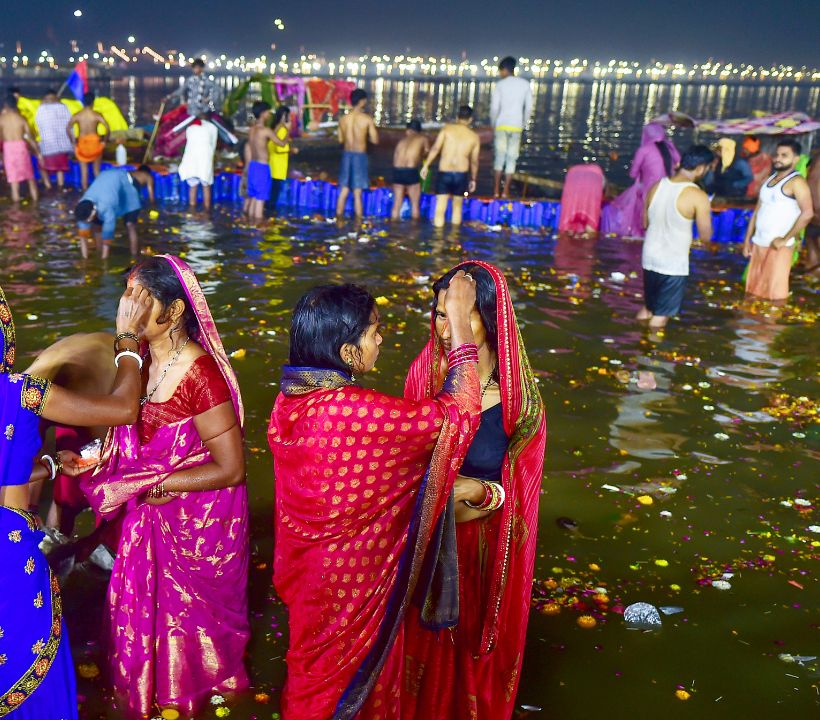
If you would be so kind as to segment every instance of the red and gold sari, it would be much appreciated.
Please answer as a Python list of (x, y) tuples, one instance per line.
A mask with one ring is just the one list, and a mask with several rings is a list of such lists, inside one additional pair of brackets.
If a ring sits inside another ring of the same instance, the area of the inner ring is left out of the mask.
[(276, 498), (274, 581), (277, 592), (289, 608), (290, 646), (287, 654), (288, 676), (281, 701), (285, 720), (391, 719), (399, 717), (403, 648), (403, 618), (415, 590), (423, 589), (430, 616), (451, 624), (456, 608), (436, 608), (436, 590), (441, 584), (426, 578), (438, 574), (425, 559), (429, 549), (434, 557), (441, 538), (441, 518), (459, 468), (476, 429), (480, 410), (480, 391), (475, 363), (455, 367), (436, 396), (412, 401), (353, 386), (347, 376), (332, 370), (286, 367), (271, 419), (268, 438), (274, 458)]
[[(530, 602), (536, 544), (538, 512), (546, 436), (545, 412), (519, 332), (507, 284), (501, 272), (489, 263), (471, 261), (488, 271), (496, 283), (498, 322), (498, 368), (504, 428), (510, 440), (501, 478), (506, 496), (504, 506), (489, 517), (456, 524), (458, 556), (459, 624), (450, 630), (436, 632), (414, 606), (408, 613), (405, 628), (405, 673), (402, 691), (402, 719), (482, 720), (507, 720), (512, 716), (524, 650)], [(435, 395), (445, 358), (433, 325), (431, 339), (410, 368), (406, 385), (406, 397), (417, 400)]]

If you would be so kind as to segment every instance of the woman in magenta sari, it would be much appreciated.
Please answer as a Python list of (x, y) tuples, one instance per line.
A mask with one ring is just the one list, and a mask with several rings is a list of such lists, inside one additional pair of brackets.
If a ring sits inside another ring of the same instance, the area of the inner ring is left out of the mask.
[(414, 401), (360, 388), (352, 377), (368, 371), (375, 365), (381, 340), (375, 301), (366, 290), (352, 285), (318, 287), (306, 294), (295, 308), (291, 332), (290, 365), (284, 368), (281, 389), (272, 414), (268, 437), (274, 458), (276, 490), (276, 537), (274, 583), (289, 611), (290, 645), (287, 655), (288, 678), (281, 698), (285, 720), (392, 720), (400, 716), (404, 659), (403, 620), (413, 594), (422, 597), (426, 618), (439, 625), (452, 625), (457, 613), (446, 563), (425, 562), (453, 551), (443, 541), (442, 513), (449, 500), (458, 468), (475, 431), (479, 413), (478, 358), (468, 317), (476, 299), (472, 279), (461, 273), (454, 277), (444, 300), (451, 323), (452, 342), (449, 371), (436, 395)]
[(629, 173), (635, 182), (603, 209), (601, 229), (604, 234), (615, 234), (622, 237), (643, 238), (645, 233), (643, 222), (643, 214), (646, 195), (656, 182), (665, 177), (671, 177), (680, 161), (680, 155), (672, 142), (667, 138), (664, 126), (655, 121), (644, 126), (640, 146), (636, 152)]
[(449, 720), (509, 720), (513, 713), (524, 648), (531, 596), (546, 430), (544, 407), (527, 358), (504, 275), (491, 264), (472, 261), (459, 265), (436, 282), (431, 339), (411, 367), (406, 384), (406, 397), (417, 400), (434, 396), (448, 370), (446, 353), (451, 342), (451, 319), (441, 300), (455, 272), (466, 271), (476, 279), (477, 303), (471, 317), (479, 355), (479, 378), (482, 390), (481, 425), (460, 467), (455, 484), (455, 510), (459, 616), (457, 626), (442, 632), (426, 620), (423, 608), (413, 606), (408, 613), (405, 631), (405, 668), (401, 718), (408, 720), (439, 718)]
[(122, 535), (108, 591), (112, 683), (127, 715), (148, 716), (156, 704), (192, 715), (212, 693), (242, 690), (249, 684), (242, 658), (250, 632), (247, 615), (248, 517), (242, 434), (243, 410), (238, 386), (201, 288), (191, 268), (177, 257), (166, 255), (143, 260), (132, 272), (128, 284), (141, 283), (151, 294), (154, 306), (144, 334), (143, 398), (137, 423), (115, 428), (104, 445), (102, 469), (82, 485), (94, 510), (106, 519), (124, 513)]

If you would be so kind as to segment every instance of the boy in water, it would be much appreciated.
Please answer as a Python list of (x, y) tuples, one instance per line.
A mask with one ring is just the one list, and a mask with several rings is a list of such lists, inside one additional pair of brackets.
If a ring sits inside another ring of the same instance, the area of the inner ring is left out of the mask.
[(342, 218), (349, 193), (352, 188), (354, 199), (354, 212), (357, 219), (363, 216), (362, 190), (369, 187), (367, 147), (369, 143), (375, 145), (380, 141), (373, 117), (365, 112), (367, 101), (367, 94), (364, 90), (357, 88), (351, 94), (352, 111), (339, 120), (338, 138), (343, 150), (338, 186), (339, 190), (336, 211), (337, 220)]
[(466, 193), (475, 191), (479, 160), (480, 139), (477, 133), (470, 128), (473, 112), (471, 106), (463, 105), (459, 108), (456, 122), (447, 124), (439, 133), (433, 146), (420, 172), (421, 179), (425, 179), (434, 160), (441, 154), (436, 183), (436, 204), (433, 224), (438, 228), (444, 225), (448, 202), (452, 197), (452, 212), (451, 221), (453, 225), (460, 225), (462, 220), (462, 204)]
[(12, 201), (16, 203), (20, 201), (20, 182), (27, 182), (30, 194), (33, 201), (37, 203), (39, 196), (37, 184), (34, 178), (34, 172), (31, 156), (32, 151), (42, 161), (39, 148), (31, 136), (29, 126), (27, 122), (17, 109), (17, 99), (10, 93), (6, 96), (0, 116), (0, 139), (2, 143), (2, 157), (7, 180), (10, 186)]
[[(88, 169), (89, 163), (93, 165), (94, 178), (98, 176), (100, 172), (102, 156), (104, 151), (106, 142), (110, 133), (110, 128), (102, 115), (92, 109), (96, 98), (94, 92), (86, 92), (83, 97), (83, 108), (72, 116), (68, 126), (68, 132), (72, 134), (75, 126), (78, 131), (78, 136), (75, 142), (75, 155), (80, 164), (82, 190), (88, 190)], [(98, 133), (98, 125), (103, 125), (104, 130), (101, 137)]]
[(408, 122), (406, 135), (397, 145), (393, 158), (393, 182), (394, 198), (391, 216), (393, 220), (399, 220), (405, 192), (410, 200), (412, 220), (418, 219), (420, 215), (420, 203), (421, 189), (419, 169), (423, 158), (430, 150), (430, 144), (428, 138), (422, 133), (421, 122), (415, 119)]
[(269, 162), (268, 143), (282, 146), (286, 145), (268, 125), (271, 115), (271, 107), (267, 102), (259, 101), (252, 106), (252, 112), (257, 121), (250, 129), (245, 151), (245, 158), (248, 170), (248, 197), (250, 201), (247, 209), (250, 219), (261, 219), (264, 215), (264, 206), (270, 195), (272, 184), (271, 169)]

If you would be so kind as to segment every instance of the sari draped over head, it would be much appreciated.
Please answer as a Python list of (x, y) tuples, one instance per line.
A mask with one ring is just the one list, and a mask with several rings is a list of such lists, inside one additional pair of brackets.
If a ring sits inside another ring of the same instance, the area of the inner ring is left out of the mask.
[(664, 126), (654, 121), (644, 126), (640, 146), (634, 156), (629, 173), (635, 182), (603, 209), (601, 232), (625, 237), (644, 237), (643, 214), (646, 196), (652, 187), (661, 179), (672, 175), (680, 160), (680, 155), (674, 144), (667, 138)]
[[(546, 436), (545, 410), (519, 332), (506, 280), (497, 268), (485, 262), (469, 261), (458, 266), (477, 265), (488, 271), (496, 287), (498, 336), (497, 359), (504, 431), (510, 439), (501, 479), (506, 499), (501, 508), (489, 517), (457, 524), (462, 614), (451, 635), (427, 630), (417, 613), (409, 613), (405, 633), (405, 670), (402, 718), (424, 718), (441, 717), (480, 720), (504, 720), (512, 717), (524, 650), (531, 597), (539, 505)], [(437, 391), (441, 369), (446, 360), (432, 320), (432, 338), (412, 364), (406, 381), (405, 396), (416, 400), (432, 397)], [(470, 597), (470, 588), (480, 597)]]
[[(38, 545), (45, 535), (38, 529), (36, 517), (27, 512), (7, 506), (0, 506), (0, 717), (14, 713), (15, 720), (42, 720), (46, 718), (77, 719), (77, 704), (74, 673), (62, 612), (60, 589)], [(41, 445), (39, 420), (47, 399), (50, 382), (33, 376), (12, 373), (15, 356), (15, 337), (12, 313), (0, 287), (0, 486), (25, 485), (29, 480), (33, 461)]]
[[(192, 417), (160, 427), (148, 441), (142, 445), (137, 425), (113, 427), (103, 449), (101, 469), (82, 484), (93, 510), (106, 519), (125, 513), (120, 544), (108, 591), (112, 682), (128, 713), (147, 715), (155, 704), (171, 705), (191, 715), (211, 693), (243, 689), (249, 684), (242, 658), (250, 634), (247, 613), (247, 573), (249, 557), (247, 492), (245, 484), (216, 490), (179, 493), (164, 505), (150, 505), (143, 500), (147, 491), (176, 472), (211, 462), (210, 453), (198, 434)], [(176, 256), (162, 255), (172, 266), (198, 319), (200, 345), (214, 358), (229, 388), (238, 423), (243, 424), (243, 408), (239, 388), (200, 285), (190, 267)]]
[(274, 460), (276, 499), (274, 583), (289, 612), (290, 644), (287, 655), (288, 676), (282, 699), (284, 717), (294, 720), (362, 718), (368, 720), (398, 718), (400, 710), (400, 690), (403, 661), (403, 619), (416, 589), (426, 591), (430, 620), (452, 625), (458, 608), (436, 606), (439, 584), (432, 581), (433, 568), (423, 563), (427, 550), (440, 541), (440, 519), (465, 453), (476, 430), (480, 406), (480, 390), (474, 362), (453, 368), (439, 393), (430, 398), (410, 400), (360, 388), (345, 375), (333, 370), (286, 367), (272, 414), (268, 436)]

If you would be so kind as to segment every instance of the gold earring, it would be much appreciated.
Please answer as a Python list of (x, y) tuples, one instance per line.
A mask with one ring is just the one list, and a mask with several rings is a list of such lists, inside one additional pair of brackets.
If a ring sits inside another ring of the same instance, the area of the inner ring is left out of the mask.
[(355, 382), (354, 367), (352, 356), (348, 355), (346, 359), (347, 364), (350, 370), (351, 381)]

